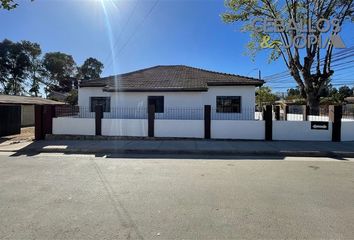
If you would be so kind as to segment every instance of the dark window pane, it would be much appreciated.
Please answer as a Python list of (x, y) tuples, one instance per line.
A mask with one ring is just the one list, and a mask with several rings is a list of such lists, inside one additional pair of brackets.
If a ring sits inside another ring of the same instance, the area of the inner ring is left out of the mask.
[(163, 113), (164, 111), (164, 96), (148, 96), (148, 105), (152, 105), (151, 104), (155, 106), (155, 112), (158, 113)]
[(216, 103), (217, 107), (216, 111), (219, 113), (241, 113), (241, 97), (239, 96), (217, 96), (217, 98)]
[(91, 97), (90, 100), (90, 106), (91, 112), (95, 112), (95, 107), (98, 105), (102, 105), (103, 107), (103, 111), (106, 112), (110, 112), (110, 109), (111, 101), (110, 97)]

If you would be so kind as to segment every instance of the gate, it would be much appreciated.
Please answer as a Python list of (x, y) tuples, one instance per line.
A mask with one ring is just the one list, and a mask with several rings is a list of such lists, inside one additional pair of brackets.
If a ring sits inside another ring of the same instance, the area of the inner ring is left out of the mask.
[(21, 106), (4, 106), (0, 105), (0, 137), (3, 136), (13, 135), (16, 134), (20, 134), (21, 130)]

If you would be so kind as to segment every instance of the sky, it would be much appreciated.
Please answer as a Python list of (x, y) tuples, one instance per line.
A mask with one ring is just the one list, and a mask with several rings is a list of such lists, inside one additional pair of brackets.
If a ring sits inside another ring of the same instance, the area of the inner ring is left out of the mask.
[[(254, 77), (258, 77), (258, 70), (265, 77), (286, 70), (284, 63), (280, 61), (269, 63), (266, 51), (260, 52), (254, 61), (248, 56), (244, 54), (250, 33), (240, 32), (241, 24), (225, 24), (221, 19), (220, 15), (226, 11), (223, 0), (93, 0), (36, 0), (32, 2), (28, 0), (19, 0), (19, 7), (12, 11), (0, 11), (0, 40), (6, 38), (13, 41), (28, 40), (39, 43), (42, 48), (43, 52), (54, 52), (59, 51), (72, 55), (79, 66), (88, 58), (93, 57), (104, 63), (105, 67), (102, 76), (118, 74), (158, 65), (186, 65), (210, 70)], [(354, 46), (354, 31), (353, 24), (347, 24), (343, 30), (341, 35), (347, 47)], [(291, 80), (285, 82), (269, 83), (275, 92), (285, 91), (289, 87), (294, 87), (295, 83)], [(338, 83), (354, 83), (350, 69), (341, 73)]]

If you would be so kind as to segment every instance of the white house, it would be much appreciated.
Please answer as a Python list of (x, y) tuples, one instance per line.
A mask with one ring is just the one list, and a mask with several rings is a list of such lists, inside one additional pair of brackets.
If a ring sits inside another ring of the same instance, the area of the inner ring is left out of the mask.
[[(120, 137), (147, 137), (233, 139), (262, 140), (331, 141), (333, 137), (334, 129), (338, 132), (338, 123), (322, 120), (318, 123), (314, 121), (273, 121), (271, 111), (267, 111), (264, 115), (265, 118), (257, 117), (262, 115), (255, 112), (255, 89), (264, 83), (262, 80), (230, 74), (216, 72), (185, 66), (157, 66), (115, 76), (81, 82), (79, 88), (79, 106), (58, 108), (52, 123), (52, 133), (62, 135), (96, 135)], [(340, 125), (342, 138), (345, 141), (353, 141), (353, 121), (342, 121)], [(96, 106), (102, 106), (103, 117)], [(315, 128), (313, 124), (319, 124), (325, 128)], [(296, 129), (296, 131), (289, 131), (289, 129)], [(151, 110), (155, 109), (155, 113)]]
[(79, 106), (88, 109), (93, 113), (96, 105), (103, 105), (104, 111), (106, 115), (113, 114), (114, 110), (119, 108), (146, 109), (149, 103), (155, 105), (156, 114), (162, 114), (174, 109), (179, 109), (181, 114), (184, 109), (201, 109), (206, 105), (210, 105), (215, 113), (224, 114), (234, 113), (239, 115), (246, 119), (254, 119), (255, 97), (255, 90), (257, 86), (261, 86), (264, 82), (262, 80), (230, 74), (216, 72), (180, 65), (172, 66), (157, 66), (128, 73), (93, 80), (81, 81), (79, 89), (79, 98), (78, 102)]

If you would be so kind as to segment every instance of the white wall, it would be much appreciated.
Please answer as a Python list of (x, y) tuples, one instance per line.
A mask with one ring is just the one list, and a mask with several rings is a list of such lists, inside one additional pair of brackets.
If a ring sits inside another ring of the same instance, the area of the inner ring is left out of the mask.
[(265, 121), (244, 121), (238, 120), (234, 121), (230, 120), (213, 120), (211, 123), (211, 138), (218, 139), (232, 139), (255, 140), (265, 140)]
[(202, 120), (155, 120), (155, 136), (158, 137), (172, 137), (193, 138), (204, 138), (204, 121)]
[(143, 119), (102, 119), (102, 135), (105, 136), (125, 136), (144, 137), (148, 136), (148, 121)]
[(57, 118), (53, 118), (53, 134), (63, 135), (95, 135), (95, 119), (83, 118), (61, 117)]
[(23, 127), (30, 126), (34, 126), (35, 122), (35, 116), (34, 109), (34, 105), (21, 105), (21, 126)]
[(342, 121), (341, 138), (342, 141), (354, 141), (354, 121)]
[(241, 107), (248, 110), (255, 107), (255, 86), (211, 86), (207, 92), (115, 92), (111, 93), (102, 91), (102, 88), (94, 87), (89, 87), (79, 88), (79, 98), (78, 102), (79, 106), (86, 107), (90, 107), (90, 97), (111, 97), (111, 108), (120, 107), (147, 107), (147, 102), (148, 96), (164, 96), (164, 100), (165, 108), (176, 108), (180, 107), (197, 108), (201, 108), (205, 105), (210, 105), (214, 108), (216, 108), (216, 96), (241, 96)]
[(308, 141), (332, 141), (332, 123), (329, 123), (329, 130), (311, 130), (311, 122), (307, 121), (273, 121), (273, 140)]

